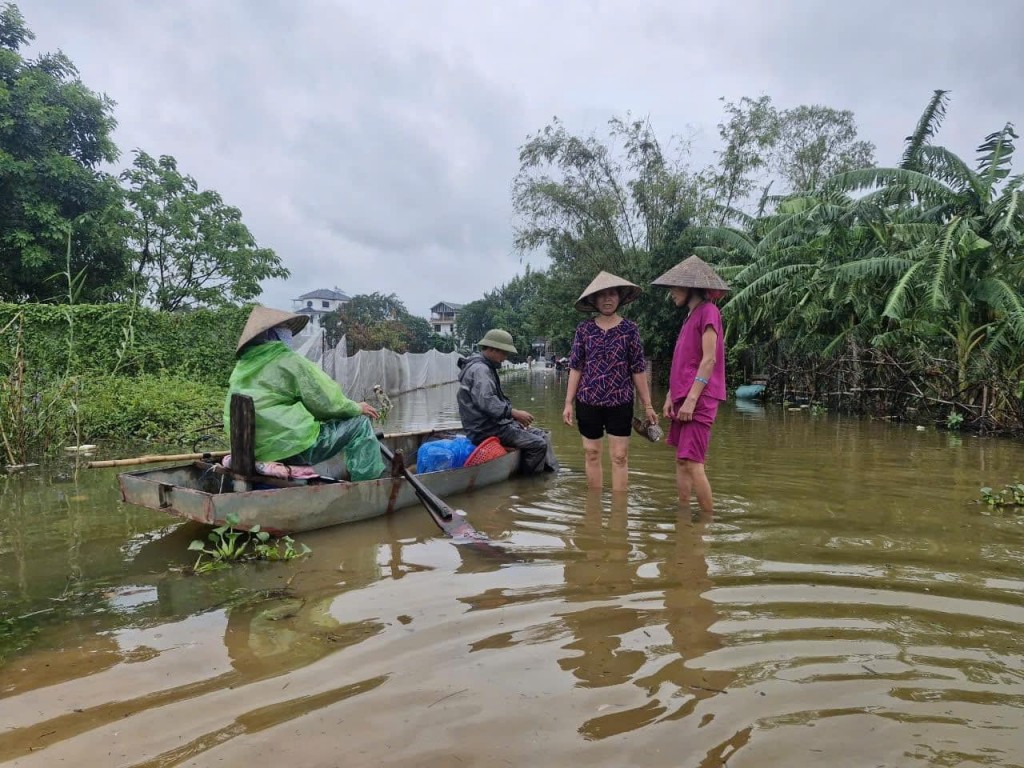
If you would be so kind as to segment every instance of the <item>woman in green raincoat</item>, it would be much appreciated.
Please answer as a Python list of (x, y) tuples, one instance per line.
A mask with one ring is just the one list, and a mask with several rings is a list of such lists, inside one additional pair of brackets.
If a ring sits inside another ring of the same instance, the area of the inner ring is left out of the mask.
[(230, 402), (232, 393), (252, 396), (255, 409), (255, 460), (266, 462), (276, 461), (294, 465), (311, 465), (325, 461), (343, 452), (352, 481), (375, 479), (382, 475), (385, 466), (370, 419), (379, 418), (376, 410), (365, 402), (357, 403), (347, 398), (337, 383), (312, 362), (292, 350), (287, 342), (308, 323), (308, 316), (257, 306), (252, 311), (238, 342), (236, 353), (238, 359), (229, 381), (229, 391), (224, 410), (225, 429), (230, 436)]

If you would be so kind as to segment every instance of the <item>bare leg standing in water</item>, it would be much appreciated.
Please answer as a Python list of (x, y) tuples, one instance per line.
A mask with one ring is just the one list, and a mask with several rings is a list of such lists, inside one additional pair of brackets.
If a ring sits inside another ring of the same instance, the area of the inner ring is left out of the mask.
[(603, 482), (603, 474), (601, 450), (602, 448), (602, 440), (598, 439), (591, 439), (583, 438), (582, 441), (584, 450), (585, 462), (585, 471), (589, 490), (602, 488)]
[(628, 487), (628, 459), (629, 437), (608, 436), (611, 465), (612, 491), (618, 493), (624, 493)]
[[(608, 440), (609, 455), (611, 466), (612, 492), (625, 492), (628, 487), (628, 460), (629, 438), (609, 435)], [(601, 489), (603, 484), (602, 445), (602, 439), (589, 439), (584, 437), (582, 441), (584, 450), (586, 476), (589, 489)]]
[(695, 492), (697, 500), (703, 519), (710, 521), (713, 515), (713, 499), (712, 490), (703, 464), (691, 460), (677, 459), (676, 476), (680, 507), (685, 511), (689, 507), (691, 495)]

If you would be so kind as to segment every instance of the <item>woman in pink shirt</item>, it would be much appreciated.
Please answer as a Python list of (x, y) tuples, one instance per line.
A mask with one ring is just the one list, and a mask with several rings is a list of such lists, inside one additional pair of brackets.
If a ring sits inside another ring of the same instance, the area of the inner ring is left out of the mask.
[(726, 399), (725, 360), (721, 315), (714, 302), (730, 289), (713, 268), (696, 256), (690, 256), (651, 283), (669, 288), (671, 298), (677, 307), (686, 307), (687, 313), (675, 346), (670, 374), (669, 389), (662, 412), (671, 423), (667, 443), (676, 448), (676, 477), (680, 504), (685, 507), (689, 505), (691, 494), (695, 492), (702, 514), (709, 518), (713, 511), (712, 490), (705, 472), (705, 462), (712, 429), (719, 403)]

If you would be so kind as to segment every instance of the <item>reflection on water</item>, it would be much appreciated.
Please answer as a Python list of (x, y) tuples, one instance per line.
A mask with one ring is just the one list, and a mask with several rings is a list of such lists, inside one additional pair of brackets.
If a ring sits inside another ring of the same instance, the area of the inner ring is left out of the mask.
[[(573, 540), (579, 554), (566, 564), (564, 573), (567, 602), (585, 601), (592, 604), (563, 615), (563, 619), (577, 639), (564, 647), (581, 653), (558, 661), (562, 669), (572, 671), (583, 687), (603, 687), (631, 683), (647, 693), (644, 704), (588, 719), (579, 730), (589, 738), (601, 738), (632, 730), (654, 721), (676, 719), (690, 713), (701, 699), (723, 692), (730, 675), (717, 672), (707, 673), (689, 663), (721, 645), (717, 636), (709, 630), (717, 619), (713, 604), (702, 595), (710, 586), (705, 558), (704, 523), (677, 517), (672, 537), (646, 536), (635, 550), (629, 542), (629, 515), (625, 496), (614, 494), (606, 515), (599, 492), (588, 491), (583, 522)], [(631, 594), (653, 592), (661, 597), (633, 605), (623, 599)]]
[(766, 409), (764, 405), (757, 400), (736, 399), (732, 404), (736, 412), (751, 418), (765, 418), (766, 414)]
[[(1010, 511), (991, 514), (970, 502), (980, 485), (1013, 481), (1024, 461), (1021, 445), (966, 436), (952, 445), (944, 434), (745, 403), (727, 404), (714, 431), (708, 469), (718, 497), (716, 519), (704, 522), (676, 509), (670, 449), (634, 440), (629, 496), (586, 491), (578, 435), (557, 423), (565, 380), (540, 370), (509, 379), (509, 394), (551, 428), (566, 471), (555, 477), (521, 479), (459, 498), (459, 505), (501, 548), (454, 547), (419, 509), (301, 537), (315, 552), (303, 562), (240, 568), (196, 578), (180, 574), (187, 544), (199, 529), (117, 503), (114, 472), (98, 471), (67, 481), (44, 474), (0, 479), (0, 760), (16, 765), (196, 766), (262, 764), (373, 766), (530, 765), (772, 766), (779, 765), (1023, 765), (1024, 749), (1017, 732), (1024, 704), (1024, 517)], [(454, 390), (446, 386), (400, 400), (386, 428), (400, 431), (455, 418)]]

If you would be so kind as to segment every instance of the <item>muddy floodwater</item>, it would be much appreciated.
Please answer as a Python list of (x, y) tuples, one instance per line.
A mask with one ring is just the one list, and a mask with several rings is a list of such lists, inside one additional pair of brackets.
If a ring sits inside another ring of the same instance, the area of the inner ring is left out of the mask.
[[(713, 522), (677, 513), (670, 449), (633, 437), (629, 497), (587, 493), (577, 433), (558, 424), (565, 385), (552, 372), (513, 376), (506, 387), (513, 400), (553, 430), (565, 471), (555, 477), (522, 479), (451, 500), (500, 546), (488, 551), (450, 544), (417, 507), (378, 520), (301, 535), (314, 554), (301, 562), (240, 567), (201, 576), (184, 575), (188, 542), (203, 529), (118, 502), (115, 470), (47, 471), (0, 479), (0, 764), (15, 766), (250, 766), (340, 767), (381, 766), (695, 766), (1023, 766), (1024, 757), (1024, 512), (990, 511), (976, 503), (979, 488), (1024, 479), (1024, 446), (1018, 443), (730, 401), (720, 410), (707, 464), (718, 502)], [(389, 428), (452, 420), (454, 391), (448, 386), (402, 398)]]

